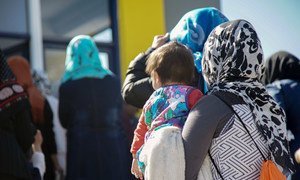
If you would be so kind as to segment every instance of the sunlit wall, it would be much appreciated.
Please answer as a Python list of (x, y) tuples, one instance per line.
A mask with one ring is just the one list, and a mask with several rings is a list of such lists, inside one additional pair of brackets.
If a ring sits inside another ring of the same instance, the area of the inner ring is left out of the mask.
[(151, 45), (154, 35), (161, 34), (165, 33), (165, 27), (163, 5), (164, 5), (162, 0), (129, 0), (118, 0), (118, 14), (119, 36), (120, 58), (120, 62), (122, 75), (122, 79), (124, 79), (125, 75), (129, 62), (135, 58), (140, 52), (144, 52)]

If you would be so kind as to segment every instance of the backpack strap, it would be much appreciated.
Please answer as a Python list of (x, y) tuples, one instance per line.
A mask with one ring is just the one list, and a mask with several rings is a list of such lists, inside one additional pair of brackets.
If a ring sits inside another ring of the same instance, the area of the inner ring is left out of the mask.
[(265, 161), (268, 159), (265, 157), (255, 141), (251, 135), (249, 131), (246, 127), (246, 126), (243, 121), (242, 121), (240, 117), (235, 111), (231, 105), (230, 105), (223, 99), (218, 95), (215, 93), (211, 94), (215, 96), (228, 106), (238, 118), (241, 123), (245, 129), (252, 140), (260, 153), (264, 160)]

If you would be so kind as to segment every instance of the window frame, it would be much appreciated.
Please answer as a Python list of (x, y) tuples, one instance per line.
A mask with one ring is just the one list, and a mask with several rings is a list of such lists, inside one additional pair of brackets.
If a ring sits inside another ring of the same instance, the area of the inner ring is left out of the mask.
[[(112, 42), (95, 42), (100, 52), (104, 52), (108, 54), (109, 63), (109, 67), (111, 71), (115, 73), (116, 76), (120, 77), (120, 72), (119, 51), (118, 31), (117, 12), (117, 0), (110, 0), (108, 1), (109, 5), (109, 15), (111, 24), (112, 34)], [(46, 66), (45, 68), (46, 63), (45, 54), (46, 49), (50, 48), (55, 49), (65, 49), (66, 51), (67, 46), (71, 39), (72, 38), (61, 39), (45, 37), (43, 37), (44, 59), (44, 68), (46, 72)]]

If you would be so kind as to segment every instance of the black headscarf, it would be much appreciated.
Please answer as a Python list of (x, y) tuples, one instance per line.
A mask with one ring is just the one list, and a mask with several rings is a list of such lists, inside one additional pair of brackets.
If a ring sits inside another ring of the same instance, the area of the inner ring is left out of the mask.
[(300, 80), (300, 63), (299, 59), (290, 53), (284, 51), (280, 51), (276, 53), (275, 53), (270, 57), (266, 60), (265, 71), (263, 79), (263, 83), (266, 85), (271, 83), (277, 80), (286, 79)]
[(7, 81), (11, 79), (15, 79), (15, 77), (11, 70), (10, 69), (6, 61), (6, 59), (2, 50), (0, 48), (0, 78), (1, 84), (6, 81)]
[[(11, 107), (11, 105), (17, 102), (21, 102), (21, 100), (27, 99), (27, 95), (22, 86), (17, 83), (14, 75), (8, 65), (6, 59), (2, 50), (0, 48), (0, 113), (2, 113), (4, 109)], [(21, 104), (25, 104), (27, 103), (23, 103)]]

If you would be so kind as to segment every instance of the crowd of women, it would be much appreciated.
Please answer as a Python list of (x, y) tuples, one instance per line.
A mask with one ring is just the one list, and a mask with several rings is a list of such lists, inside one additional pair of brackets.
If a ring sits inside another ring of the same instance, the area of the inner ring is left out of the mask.
[[(270, 159), (283, 176), (299, 180), (299, 166), (293, 156), (300, 147), (299, 139), (300, 125), (297, 121), (300, 115), (297, 109), (300, 99), (299, 91), (300, 69), (300, 60), (288, 52), (278, 52), (265, 61), (259, 36), (250, 22), (243, 20), (230, 20), (217, 9), (208, 7), (192, 10), (184, 15), (175, 27), (167, 34), (155, 36), (151, 47), (144, 53), (139, 54), (129, 65), (122, 88), (119, 78), (102, 65), (97, 47), (93, 39), (85, 35), (76, 36), (70, 42), (66, 51), (65, 70), (61, 80), (58, 99), (51, 95), (46, 77), (39, 72), (30, 70), (28, 60), (19, 56), (5, 57), (2, 51), (0, 61), (0, 179), (58, 179), (58, 177), (73, 180), (114, 179), (156, 179), (259, 179), (263, 162)], [(129, 122), (138, 108), (143, 108), (141, 115), (137, 122)], [(131, 116), (123, 114), (124, 121), (120, 112), (132, 104)]]
[[(203, 168), (207, 156), (209, 156), (212, 175), (211, 179), (259, 179), (262, 165), (265, 160), (272, 160), (285, 178), (295, 172), (294, 165), (295, 163), (291, 156), (290, 147), (294, 153), (299, 147), (296, 143), (299, 139), (297, 135), (296, 117), (299, 117), (294, 104), (299, 101), (293, 97), (299, 96), (297, 92), (299, 72), (299, 60), (288, 53), (281, 53), (280, 58), (275, 53), (276, 62), (268, 61), (270, 68), (265, 72), (265, 64), (261, 42), (253, 26), (245, 20), (238, 20), (230, 21), (219, 11), (213, 8), (204, 8), (191, 11), (184, 15), (180, 21), (170, 33), (170, 38), (162, 35), (155, 37), (152, 45), (146, 53), (141, 53), (130, 63), (122, 89), (122, 95), (126, 102), (147, 109), (148, 101), (158, 90), (154, 92), (152, 74), (146, 72), (149, 56), (170, 40), (179, 42), (187, 46), (193, 54), (196, 71), (194, 83), (190, 83), (206, 94), (191, 109), (182, 130), (182, 139), (184, 147), (185, 167), (185, 179), (194, 179), (201, 178), (199, 170)], [(132, 172), (137, 178), (149, 177), (145, 169), (136, 169), (133, 162)], [(137, 156), (134, 144), (131, 151), (140, 163), (146, 163), (144, 157)], [(140, 141), (140, 128), (138, 127), (135, 133), (134, 141)], [(265, 87), (266, 83), (271, 83), (276, 80), (280, 81)], [(263, 83), (263, 79), (269, 79), (268, 75), (272, 81)], [(145, 117), (141, 116), (140, 121), (147, 119), (147, 114)], [(169, 160), (176, 163), (178, 159), (174, 158)], [(287, 133), (287, 124), (292, 133)], [(291, 177), (297, 179), (297, 172)], [(283, 79), (290, 79), (285, 84)], [(179, 178), (180, 172), (173, 172), (177, 174)], [(287, 100), (287, 107), (283, 106)], [(149, 169), (154, 167), (148, 164)], [(150, 124), (150, 128), (156, 124)], [(295, 143), (295, 149), (291, 148)], [(280, 99), (275, 97), (280, 95)], [(153, 117), (153, 122), (157, 121)], [(281, 100), (281, 103), (275, 102)]]

